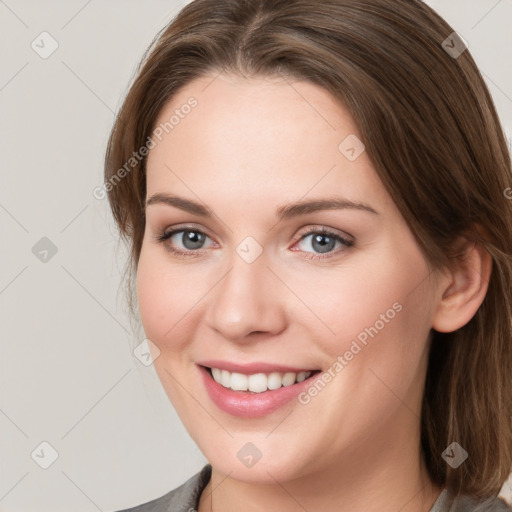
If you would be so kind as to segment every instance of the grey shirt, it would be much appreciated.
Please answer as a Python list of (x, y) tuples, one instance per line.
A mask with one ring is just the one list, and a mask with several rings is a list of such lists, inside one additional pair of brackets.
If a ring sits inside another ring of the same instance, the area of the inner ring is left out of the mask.
[[(180, 486), (161, 497), (135, 507), (117, 512), (197, 512), (198, 507), (201, 494), (210, 479), (212, 468), (210, 464), (206, 464), (201, 470)], [(467, 496), (459, 496), (455, 498), (445, 489), (440, 495), (429, 512), (512, 512), (512, 508), (507, 505), (502, 499), (498, 498), (489, 499), (485, 502), (478, 502)]]

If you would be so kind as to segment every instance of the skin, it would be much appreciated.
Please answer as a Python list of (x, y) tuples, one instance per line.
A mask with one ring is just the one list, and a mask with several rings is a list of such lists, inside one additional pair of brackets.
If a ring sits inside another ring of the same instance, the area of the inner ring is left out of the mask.
[[(420, 410), (431, 328), (449, 333), (468, 322), (485, 298), (491, 258), (477, 247), (468, 247), (466, 262), (455, 270), (430, 273), (419, 246), (376, 173), (366, 152), (351, 162), (337, 148), (346, 137), (359, 132), (348, 112), (323, 89), (308, 82), (211, 74), (186, 85), (161, 111), (157, 123), (164, 122), (193, 95), (199, 102), (149, 153), (147, 165), (147, 198), (158, 193), (168, 193), (207, 205), (216, 215), (208, 219), (162, 203), (146, 206), (146, 229), (137, 273), (138, 301), (145, 334), (160, 351), (154, 365), (167, 394), (188, 431), (213, 467), (212, 478), (201, 497), (199, 512), (282, 510), (286, 511), (428, 511), (442, 490), (431, 483), (420, 456)], [(307, 405), (293, 401), (263, 418), (241, 419), (219, 410), (206, 393), (195, 362), (210, 359), (244, 362), (264, 361), (327, 371), (364, 328), (371, 326), (397, 302), (403, 307)], [(370, 205), (378, 214), (356, 209), (322, 210), (276, 222), (276, 208), (291, 202), (335, 196)], [(355, 242), (350, 247), (337, 243), (328, 253), (321, 253), (308, 232), (324, 227)], [(201, 249), (186, 249), (181, 233), (162, 243), (154, 238), (173, 227), (199, 230), (207, 235)], [(264, 252), (249, 264), (235, 250), (248, 235), (256, 239)], [(263, 457), (249, 469), (236, 456), (246, 442), (254, 443)], [(190, 258), (171, 253), (170, 247), (194, 253)]]

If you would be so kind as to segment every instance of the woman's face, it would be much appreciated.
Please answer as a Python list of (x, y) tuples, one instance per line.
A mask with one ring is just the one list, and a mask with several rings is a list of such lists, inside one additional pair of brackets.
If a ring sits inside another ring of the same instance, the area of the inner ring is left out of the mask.
[[(243, 481), (275, 483), (335, 468), (368, 468), (371, 462), (408, 450), (419, 454), (419, 419), (430, 327), (439, 294), (414, 237), (373, 169), (351, 116), (324, 89), (307, 82), (241, 78), (222, 74), (206, 76), (184, 87), (160, 113), (156, 126), (168, 124), (159, 130), (147, 160), (146, 228), (137, 274), (139, 308), (146, 335), (160, 351), (154, 363), (161, 382), (188, 431), (216, 470)], [(249, 385), (253, 391), (231, 390)], [(173, 232), (166, 240), (158, 241), (159, 236)], [(215, 369), (216, 383), (207, 368)]]

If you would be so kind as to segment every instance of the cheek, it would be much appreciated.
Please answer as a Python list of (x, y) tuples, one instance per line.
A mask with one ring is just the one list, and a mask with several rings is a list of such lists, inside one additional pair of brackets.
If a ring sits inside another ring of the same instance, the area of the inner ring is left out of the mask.
[(187, 339), (182, 334), (187, 327), (190, 329), (190, 319), (194, 312), (194, 306), (204, 293), (200, 285), (205, 281), (196, 276), (191, 280), (183, 268), (170, 265), (159, 255), (149, 250), (143, 250), (140, 257), (137, 274), (137, 297), (141, 319), (146, 336), (157, 345), (161, 352), (180, 350)]
[[(391, 424), (398, 413), (411, 414), (396, 397), (402, 397), (414, 409), (416, 397), (422, 395), (419, 390), (429, 329), (430, 304), (428, 297), (428, 271), (423, 259), (413, 248), (400, 259), (381, 251), (378, 261), (343, 269), (334, 274), (316, 275), (314, 289), (310, 286), (311, 280), (304, 279), (296, 280), (306, 303), (314, 305), (314, 312), (334, 333), (317, 337), (315, 342), (325, 356), (326, 387), (319, 392), (311, 387), (302, 398), (310, 409), (303, 423), (314, 429), (318, 416), (325, 416), (325, 403), (336, 403), (337, 407), (331, 409), (325, 423), (334, 443), (340, 448), (357, 432), (362, 436), (375, 434), (375, 425), (385, 426)], [(322, 326), (315, 317), (303, 322), (302, 331), (312, 333), (311, 325)], [(309, 296), (305, 293), (309, 282)]]
[[(334, 271), (316, 272), (315, 277), (306, 274), (293, 276), (294, 290), (310, 308), (311, 314), (305, 322), (311, 327), (317, 325), (318, 331), (327, 334), (317, 338), (322, 345), (323, 352), (330, 355), (333, 360), (348, 350), (358, 354), (369, 346), (377, 344), (381, 347), (372, 353), (378, 354), (381, 350), (393, 351), (397, 356), (412, 351), (416, 354), (420, 351), (428, 333), (431, 304), (428, 295), (428, 268), (418, 248), (413, 244), (404, 246), (399, 258), (396, 254), (396, 249), (387, 251), (382, 248), (362, 260), (342, 266)], [(387, 355), (387, 360), (392, 360), (394, 356)], [(360, 359), (373, 356), (369, 353)]]

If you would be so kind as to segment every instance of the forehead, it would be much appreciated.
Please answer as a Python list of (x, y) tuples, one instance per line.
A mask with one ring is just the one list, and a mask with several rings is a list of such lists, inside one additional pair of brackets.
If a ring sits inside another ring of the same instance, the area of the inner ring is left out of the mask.
[(346, 109), (324, 89), (310, 82), (285, 80), (280, 78), (243, 78), (231, 75), (217, 74), (202, 77), (182, 88), (162, 110), (157, 118), (155, 129), (160, 129), (158, 138), (152, 137), (156, 145), (149, 153), (147, 165), (147, 183), (148, 195), (164, 191), (176, 191), (232, 201), (233, 208), (237, 200), (243, 205), (245, 201), (296, 200), (305, 195), (313, 196), (339, 192), (350, 199), (374, 197), (375, 200), (389, 200), (365, 152), (355, 160), (347, 159), (345, 139), (357, 144), (360, 137), (357, 127)]

